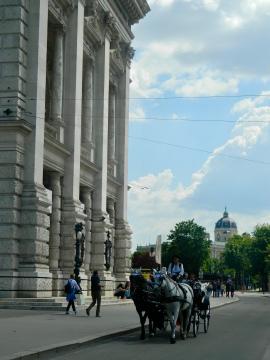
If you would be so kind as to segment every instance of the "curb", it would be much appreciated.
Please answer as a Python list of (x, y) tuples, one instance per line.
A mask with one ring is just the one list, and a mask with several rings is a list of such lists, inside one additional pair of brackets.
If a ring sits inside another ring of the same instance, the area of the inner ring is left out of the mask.
[[(25, 351), (1, 358), (1, 360), (36, 360), (49, 359), (53, 356), (59, 354), (63, 354), (68, 351), (71, 351), (97, 343), (104, 340), (111, 339), (138, 331), (142, 327), (138, 326), (137, 327), (129, 328), (118, 331), (104, 335), (95, 337), (86, 337), (79, 340), (76, 340), (53, 345), (46, 346), (32, 351)], [(214, 309), (225, 306), (230, 305), (241, 300), (237, 296), (233, 301), (226, 303), (216, 305), (211, 308)]]
[(50, 355), (64, 354), (65, 352), (75, 350), (82, 347), (102, 341), (115, 338), (119, 336), (131, 333), (137, 331), (142, 327), (138, 326), (138, 327), (126, 329), (118, 331), (104, 335), (96, 337), (86, 337), (79, 340), (65, 342), (55, 345), (51, 346), (47, 346), (37, 349), (33, 351), (25, 351), (1, 358), (1, 360), (33, 360), (50, 359)]
[(218, 305), (212, 306), (211, 308), (213, 309), (226, 306), (240, 301), (240, 298), (236, 296), (237, 297), (233, 298), (235, 299), (229, 302)]

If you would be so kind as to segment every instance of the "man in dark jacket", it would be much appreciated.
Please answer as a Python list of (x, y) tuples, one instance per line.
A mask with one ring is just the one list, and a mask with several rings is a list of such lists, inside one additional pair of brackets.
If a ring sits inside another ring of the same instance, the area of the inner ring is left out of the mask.
[(88, 308), (86, 309), (86, 313), (89, 317), (90, 313), (90, 311), (95, 305), (97, 303), (96, 313), (96, 317), (102, 317), (100, 316), (101, 296), (101, 290), (100, 279), (98, 275), (98, 271), (96, 270), (94, 270), (93, 274), (91, 277), (91, 290), (92, 302)]

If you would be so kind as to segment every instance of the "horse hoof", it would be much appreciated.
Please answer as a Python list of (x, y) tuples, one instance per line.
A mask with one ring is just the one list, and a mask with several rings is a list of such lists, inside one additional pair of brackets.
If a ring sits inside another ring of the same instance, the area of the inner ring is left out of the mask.
[(150, 333), (149, 335), (150, 337), (154, 337), (155, 335), (155, 333)]
[(177, 341), (173, 338), (171, 338), (170, 341), (171, 344), (175, 344), (176, 342)]
[(181, 334), (181, 338), (182, 340), (186, 340), (186, 335), (185, 334)]

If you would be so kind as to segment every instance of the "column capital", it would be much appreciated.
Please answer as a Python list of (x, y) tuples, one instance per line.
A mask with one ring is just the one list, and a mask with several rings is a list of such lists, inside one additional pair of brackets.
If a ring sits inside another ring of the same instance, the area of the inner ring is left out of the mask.
[(110, 11), (106, 11), (103, 18), (105, 34), (106, 37), (107, 35), (110, 39), (111, 40), (116, 37), (117, 37), (116, 21), (115, 17), (114, 17)]
[(130, 65), (132, 60), (135, 54), (135, 49), (129, 44), (131, 43), (125, 44), (127, 43), (123, 44), (122, 45), (122, 55), (125, 62), (129, 67)]

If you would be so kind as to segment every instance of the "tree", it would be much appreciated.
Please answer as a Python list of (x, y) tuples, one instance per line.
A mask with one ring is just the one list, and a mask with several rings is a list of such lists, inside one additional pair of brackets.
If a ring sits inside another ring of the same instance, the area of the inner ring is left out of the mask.
[(194, 220), (188, 220), (176, 224), (173, 230), (171, 230), (168, 236), (168, 242), (163, 243), (162, 250), (162, 264), (168, 266), (169, 262), (170, 262), (173, 255), (178, 255), (184, 265), (185, 270), (189, 273), (193, 273), (198, 274), (200, 269), (204, 263), (209, 257), (210, 253), (210, 242), (207, 238), (207, 234), (205, 228), (195, 223)]
[(202, 269), (204, 273), (211, 274), (211, 276), (215, 276), (215, 277), (223, 275), (225, 270), (225, 266), (224, 263), (223, 258), (218, 259), (218, 258), (209, 257), (204, 263)]
[(259, 274), (261, 281), (262, 291), (267, 290), (268, 286), (268, 277), (270, 269), (270, 224), (265, 224), (263, 225), (257, 225), (254, 232), (254, 240), (253, 245), (251, 251), (251, 260), (253, 272)]
[(245, 235), (241, 236), (242, 235), (235, 235), (229, 239), (225, 246), (225, 249), (223, 254), (224, 262), (227, 268), (235, 270), (235, 276), (237, 285), (243, 286), (245, 282), (245, 278), (251, 273), (251, 266), (250, 255), (254, 239), (249, 236)]
[(134, 253), (132, 257), (132, 267), (135, 268), (151, 269), (155, 269), (159, 266), (158, 265), (155, 260), (155, 257), (150, 256), (148, 252), (137, 252), (139, 251), (135, 252)]

